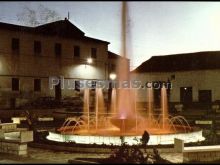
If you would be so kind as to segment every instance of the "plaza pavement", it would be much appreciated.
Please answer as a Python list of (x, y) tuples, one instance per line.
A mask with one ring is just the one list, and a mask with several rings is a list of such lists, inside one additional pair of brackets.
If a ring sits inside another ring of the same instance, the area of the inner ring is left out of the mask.
[[(77, 158), (105, 158), (109, 157), (109, 154), (98, 154), (98, 155), (94, 153), (84, 154), (77, 153), (63, 152), (58, 152), (36, 148), (30, 148), (29, 146), (28, 151), (28, 156), (16, 156), (8, 154), (0, 154), (0, 164), (41, 164), (46, 163), (53, 164), (64, 163), (68, 163), (68, 160), (73, 160)], [(164, 158), (174, 163), (181, 163), (183, 159), (183, 157), (182, 153), (161, 153), (160, 155)], [(82, 164), (95, 163), (86, 161), (75, 160), (75, 163), (78, 164)]]

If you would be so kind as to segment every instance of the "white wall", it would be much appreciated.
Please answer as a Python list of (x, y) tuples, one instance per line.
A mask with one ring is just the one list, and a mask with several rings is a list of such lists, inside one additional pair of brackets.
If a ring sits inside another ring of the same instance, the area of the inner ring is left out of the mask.
[[(180, 100), (180, 87), (190, 87), (190, 85), (193, 89), (193, 101), (196, 102), (198, 101), (198, 91), (201, 90), (211, 90), (212, 92), (212, 101), (219, 100), (220, 100), (220, 69), (215, 69), (217, 70), (208, 70), (188, 71), (176, 72), (150, 73), (133, 73), (132, 76), (133, 79), (141, 80), (142, 82), (161, 81), (167, 81), (168, 79), (172, 82), (171, 97), (170, 98), (171, 102), (179, 102)], [(138, 100), (141, 101), (145, 101), (146, 99), (146, 90), (139, 89), (139, 96)], [(175, 80), (171, 80), (171, 78), (171, 75), (175, 75)]]

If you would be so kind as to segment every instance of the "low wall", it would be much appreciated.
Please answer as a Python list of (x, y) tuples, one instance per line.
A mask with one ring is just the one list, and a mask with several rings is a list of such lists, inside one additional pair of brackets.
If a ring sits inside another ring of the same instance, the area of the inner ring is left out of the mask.
[[(64, 146), (53, 144), (54, 145), (49, 144), (33, 143), (29, 143), (29, 146), (38, 148), (51, 149), (49, 150), (64, 151), (74, 152), (85, 153), (101, 153), (110, 154), (112, 151), (113, 150), (118, 148), (118, 146), (114, 146), (108, 147), (107, 146), (103, 147), (95, 147), (83, 146), (85, 147), (77, 146)], [(183, 150), (184, 145), (184, 141), (179, 139), (174, 139), (174, 143), (173, 147), (166, 148), (160, 147), (162, 148), (157, 147), (158, 152), (161, 153), (171, 153), (182, 152)], [(151, 148), (147, 147), (146, 150), (147, 152), (152, 153), (153, 153), (153, 148)], [(141, 150), (144, 152), (145, 152), (145, 149), (142, 148)]]
[(209, 162), (213, 161), (220, 160), (220, 145), (217, 145), (213, 146), (206, 146), (190, 147), (185, 147), (183, 153), (183, 162)]
[[(72, 146), (68, 146), (52, 145), (48, 144), (34, 143), (29, 143), (28, 145), (31, 147), (47, 149), (55, 151), (64, 151), (80, 153), (102, 153), (109, 154), (113, 152), (111, 151), (119, 147), (106, 148), (102, 147), (104, 148), (98, 147), (82, 147), (76, 146), (78, 147)], [(175, 148), (169, 147), (171, 148), (157, 148), (158, 152), (161, 153), (168, 153), (177, 152), (173, 149)], [(149, 148), (145, 150), (150, 153), (153, 153), (153, 148)], [(140, 149), (143, 151), (144, 153), (144, 149)]]
[(15, 130), (16, 128), (17, 130), (17, 124), (13, 123), (1, 123), (0, 126), (0, 130), (2, 130), (6, 132)]
[[(60, 142), (68, 142), (72, 141), (81, 144), (95, 144), (93, 143), (99, 144), (103, 144), (110, 145), (112, 144), (117, 145), (121, 145), (121, 141), (120, 136), (112, 136), (108, 135), (104, 136), (98, 135), (82, 135), (66, 134), (62, 134), (53, 132), (49, 132), (49, 135), (46, 137), (48, 140)], [(205, 139), (202, 135), (202, 129), (197, 131), (186, 133), (167, 134), (157, 135), (150, 135), (150, 139), (148, 143), (148, 145), (169, 144), (174, 144), (174, 140), (175, 138), (184, 140), (185, 143), (195, 142), (202, 141)], [(124, 136), (124, 141), (129, 145), (137, 145), (139, 140), (142, 136), (141, 135), (135, 136), (136, 135), (133, 135), (129, 136)], [(136, 140), (133, 139), (138, 139)]]
[(25, 129), (19, 128), (17, 128), (17, 124), (15, 123), (1, 123), (0, 126), (0, 153), (14, 154), (17, 155), (27, 155), (27, 142), (29, 142), (33, 141), (33, 131), (29, 131)]
[(1, 153), (5, 153), (19, 155), (27, 155), (27, 143), (22, 143), (15, 141), (8, 140), (2, 139), (0, 141), (0, 151)]
[(178, 153), (182, 153), (184, 149), (184, 141), (180, 139), (175, 138), (174, 141), (174, 151)]

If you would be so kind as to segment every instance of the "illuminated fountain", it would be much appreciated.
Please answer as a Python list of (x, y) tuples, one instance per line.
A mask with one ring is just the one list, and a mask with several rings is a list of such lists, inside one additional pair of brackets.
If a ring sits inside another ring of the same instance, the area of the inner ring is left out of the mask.
[[(89, 89), (84, 89), (84, 111), (80, 117), (71, 117), (66, 120), (60, 129), (58, 129), (59, 133), (50, 132), (47, 139), (51, 140), (64, 142), (69, 141), (75, 141), (76, 143), (91, 144), (105, 144), (109, 145), (111, 144), (120, 145), (121, 143), (120, 137), (124, 136), (125, 141), (130, 145), (139, 143), (134, 139), (140, 139), (144, 131), (147, 130), (150, 135), (150, 140), (148, 144), (154, 145), (157, 144), (170, 144), (174, 143), (174, 138), (184, 139), (185, 143), (203, 141), (202, 131), (191, 127), (183, 116), (175, 116), (173, 117), (168, 114), (167, 99), (166, 89), (164, 86), (161, 90), (161, 107), (160, 114), (154, 114), (153, 97), (153, 92), (151, 88), (147, 89), (148, 99), (148, 105), (146, 109), (145, 115), (140, 115), (136, 106), (136, 91), (133, 89), (112, 89), (111, 110), (108, 114), (105, 108), (102, 89), (96, 89), (95, 103), (95, 107), (94, 111), (90, 111), (89, 100), (90, 96)], [(120, 103), (118, 97), (120, 92), (121, 96), (121, 105)], [(121, 106), (126, 105), (128, 106)]]
[[(60, 142), (73, 141), (77, 143), (90, 144), (105, 144), (109, 145), (111, 144), (120, 145), (121, 141), (120, 137), (123, 136), (125, 141), (130, 145), (134, 144), (138, 144), (138, 141), (133, 139), (140, 139), (145, 130), (149, 132), (150, 138), (148, 144), (152, 145), (161, 144), (174, 144), (174, 138), (178, 138), (183, 139), (185, 143), (201, 141), (205, 139), (202, 135), (202, 131), (195, 128), (190, 127), (187, 121), (181, 116), (177, 116), (173, 117), (168, 114), (168, 110), (167, 91), (164, 85), (161, 89), (161, 104), (160, 113), (156, 114), (154, 110), (153, 89), (148, 87), (146, 92), (147, 96), (147, 105), (145, 115), (140, 114), (136, 104), (137, 90), (130, 88), (113, 88), (111, 94), (111, 99), (110, 112), (107, 112), (107, 107), (104, 102), (103, 89), (99, 88), (96, 88), (95, 93), (95, 109), (90, 109), (90, 89), (84, 89), (84, 111), (80, 117), (69, 117), (58, 130), (58, 133), (53, 132), (49, 132), (47, 139)], [(125, 26), (126, 12), (125, 5), (123, 5), (123, 23), (122, 28), (123, 32), (122, 41), (123, 45), (122, 50), (122, 54), (124, 58), (118, 61), (118, 78), (119, 82), (125, 81), (129, 81), (129, 68), (126, 57), (126, 24)]]

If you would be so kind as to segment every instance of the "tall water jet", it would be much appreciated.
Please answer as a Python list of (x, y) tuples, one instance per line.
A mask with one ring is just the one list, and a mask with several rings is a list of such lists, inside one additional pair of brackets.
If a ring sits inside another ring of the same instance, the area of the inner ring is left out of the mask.
[(111, 98), (111, 114), (116, 114), (117, 110), (116, 112), (117, 108), (117, 103), (116, 98), (117, 100), (116, 92), (116, 88), (114, 88), (112, 89)]
[(127, 6), (126, 2), (123, 1), (122, 4), (122, 30), (121, 28), (122, 34), (121, 32), (122, 36), (122, 52), (121, 52), (123, 57), (126, 58), (126, 51), (127, 47), (126, 49), (127, 43), (126, 33), (127, 29)]
[(138, 118), (137, 105), (136, 98), (137, 100), (137, 91), (138, 90), (134, 89), (134, 101), (133, 99), (134, 103), (135, 116), (136, 122), (135, 120), (136, 124), (135, 122), (136, 127), (135, 131), (137, 132), (138, 128), (137, 129), (138, 124), (137, 119)]
[[(129, 81), (129, 68), (127, 56), (127, 51), (126, 53), (127, 47), (127, 43), (126, 45), (127, 40), (126, 36), (127, 26), (127, 6), (126, 2), (122, 2), (122, 41), (122, 47), (121, 54), (123, 58), (118, 61), (118, 67), (119, 65), (118, 72), (119, 76), (118, 77), (119, 82), (122, 83), (126, 81)], [(129, 85), (127, 89), (123, 88), (118, 90), (118, 112), (120, 116), (121, 117), (126, 118), (131, 115), (132, 115), (132, 113), (130, 105), (130, 92), (129, 87), (130, 89)]]
[(122, 48), (121, 53), (122, 57), (118, 61), (118, 65), (117, 72), (119, 76), (118, 77), (119, 83), (120, 81), (121, 88), (117, 90), (117, 96), (118, 94), (117, 101), (118, 101), (117, 106), (117, 117), (116, 117), (111, 120), (113, 124), (122, 130), (123, 129), (128, 130), (134, 127), (136, 122), (135, 123), (134, 109), (133, 104), (131, 104), (134, 100), (131, 99), (130, 81), (129, 74), (129, 61), (127, 58), (127, 17), (128, 13), (127, 6), (126, 2), (122, 2), (122, 30)]
[(95, 101), (95, 123), (96, 121), (95, 127), (97, 133), (98, 125), (98, 115), (99, 111), (98, 104), (98, 88), (96, 88), (96, 93), (95, 98), (96, 96)]
[(163, 84), (163, 87), (161, 89), (161, 103), (162, 117), (162, 128), (165, 129), (168, 123), (167, 124), (168, 113), (167, 98), (167, 91), (165, 86)]
[(147, 89), (147, 94), (148, 102), (147, 100), (148, 104), (148, 109), (147, 107), (148, 111), (148, 118), (150, 119), (153, 114), (153, 91), (152, 87), (150, 88)]
[(90, 129), (90, 104), (89, 97), (90, 99), (89, 94), (89, 90), (90, 89), (86, 88), (84, 90), (84, 100), (83, 113), (86, 114), (87, 112), (87, 118), (88, 128), (88, 132)]
[(153, 105), (154, 99), (153, 100), (154, 95), (153, 97), (153, 91), (152, 87), (149, 88), (147, 88), (147, 96), (148, 100), (147, 101), (148, 105), (147, 110), (147, 118), (149, 122), (149, 124), (147, 125), (151, 126), (152, 122), (150, 122), (154, 120), (153, 106), (155, 105)]
[(102, 116), (105, 112), (105, 109), (104, 100), (102, 88), (96, 88), (96, 92), (95, 95), (96, 93), (95, 97), (96, 95), (95, 101), (96, 105), (95, 103), (95, 114), (96, 128), (96, 132), (98, 128), (99, 115), (101, 114)]

